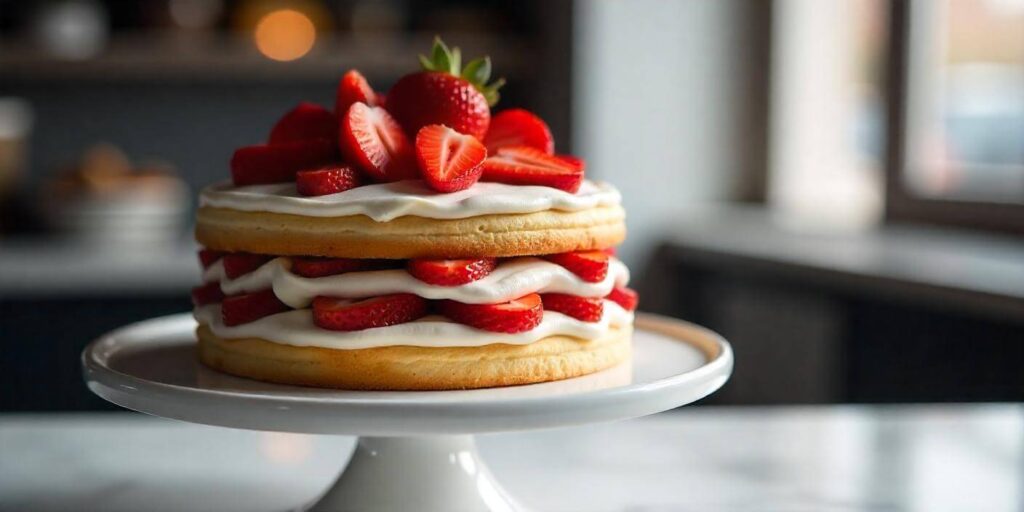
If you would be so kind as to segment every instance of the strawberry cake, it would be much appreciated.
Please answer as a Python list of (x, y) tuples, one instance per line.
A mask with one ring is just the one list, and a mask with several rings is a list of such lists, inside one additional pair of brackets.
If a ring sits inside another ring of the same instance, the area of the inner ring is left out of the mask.
[(619, 192), (609, 184), (586, 180), (584, 160), (557, 152), (546, 122), (524, 109), (493, 110), (503, 79), (490, 83), (491, 63), (486, 57), (462, 65), (459, 50), (436, 41), (429, 57), (419, 57), (424, 69), (404, 76), (385, 94), (375, 91), (358, 71), (348, 71), (340, 80), (333, 110), (302, 102), (275, 123), (265, 144), (237, 148), (231, 161), (231, 182), (209, 186), (201, 192), (196, 230), (204, 283), (193, 290), (199, 358), (205, 365), (229, 374), (277, 383), (349, 389), (404, 390), (464, 389), (534, 383), (575, 377), (604, 369), (628, 359), (637, 294), (626, 287), (630, 274), (612, 249), (626, 236)]

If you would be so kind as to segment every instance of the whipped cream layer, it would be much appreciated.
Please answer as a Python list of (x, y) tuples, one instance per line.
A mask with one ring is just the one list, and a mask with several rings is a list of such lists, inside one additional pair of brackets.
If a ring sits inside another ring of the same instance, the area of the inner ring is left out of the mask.
[(314, 324), (311, 310), (305, 309), (290, 311), (267, 316), (250, 323), (230, 327), (223, 325), (219, 303), (196, 308), (193, 313), (198, 322), (208, 326), (215, 335), (223, 339), (257, 338), (288, 345), (352, 350), (388, 346), (451, 347), (466, 347), (499, 344), (525, 345), (550, 336), (561, 335), (590, 340), (598, 338), (607, 333), (611, 327), (624, 327), (632, 324), (634, 315), (613, 302), (605, 299), (603, 316), (599, 322), (583, 322), (557, 312), (545, 311), (542, 322), (532, 330), (513, 334), (488, 332), (452, 322), (440, 316), (432, 315), (408, 323), (356, 331), (334, 331), (322, 329)]
[(615, 286), (625, 286), (629, 280), (629, 271), (622, 262), (614, 258), (610, 258), (608, 275), (601, 282), (593, 283), (585, 281), (563, 267), (540, 258), (524, 257), (500, 262), (492, 272), (480, 280), (457, 286), (436, 286), (418, 280), (403, 269), (356, 272), (324, 277), (308, 278), (290, 273), (290, 259), (281, 257), (271, 260), (254, 271), (234, 279), (227, 278), (222, 261), (216, 262), (204, 271), (203, 282), (219, 282), (223, 292), (228, 295), (253, 292), (273, 288), (275, 295), (288, 306), (299, 309), (308, 307), (317, 295), (356, 299), (395, 293), (411, 293), (427, 299), (450, 299), (465, 303), (486, 304), (505, 302), (533, 293), (561, 293), (586, 297), (603, 297), (608, 295)]
[(621, 194), (609, 183), (585, 181), (575, 194), (553, 188), (540, 186), (521, 186), (478, 182), (468, 189), (451, 193), (441, 193), (431, 190), (420, 180), (408, 180), (401, 182), (367, 185), (335, 194), (313, 197), (303, 197), (298, 194), (294, 183), (242, 186), (238, 187), (225, 183), (208, 186), (200, 193), (200, 206), (256, 212), (267, 212), (316, 217), (331, 217), (355, 215), (365, 215), (379, 222), (386, 222), (402, 216), (415, 216), (436, 219), (459, 219), (491, 214), (524, 214), (547, 210), (579, 211), (601, 206), (618, 205), (621, 201)]

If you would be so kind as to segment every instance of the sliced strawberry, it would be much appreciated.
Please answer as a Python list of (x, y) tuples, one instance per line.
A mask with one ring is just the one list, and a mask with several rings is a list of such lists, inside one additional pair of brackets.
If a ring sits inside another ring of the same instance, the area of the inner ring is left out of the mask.
[(624, 309), (628, 311), (634, 311), (637, 307), (639, 300), (638, 292), (626, 287), (615, 287), (609, 295), (605, 297), (607, 299), (617, 303)]
[(427, 301), (415, 295), (402, 293), (386, 295), (356, 301), (322, 296), (316, 297), (312, 303), (314, 323), (321, 328), (338, 331), (353, 331), (399, 324), (409, 322), (424, 316), (427, 311)]
[(588, 251), (564, 253), (545, 256), (546, 259), (563, 267), (571, 271), (585, 281), (590, 282), (601, 282), (606, 278), (609, 267), (609, 255), (603, 251), (598, 250), (594, 251)]
[(273, 145), (292, 142), (318, 140), (335, 141), (337, 137), (338, 124), (336, 116), (322, 106), (307, 102), (302, 102), (276, 122), (269, 135), (268, 144)]
[(286, 182), (293, 181), (297, 171), (317, 167), (334, 161), (339, 157), (335, 140), (314, 140), (289, 142), (272, 145), (260, 145), (243, 147), (236, 150), (231, 160), (231, 173), (234, 184), (239, 186), (246, 185)]
[(584, 177), (584, 170), (577, 163), (555, 156), (547, 154), (535, 148), (523, 146), (511, 146), (497, 149), (496, 153), (484, 160), (481, 181), (497, 182), (518, 185), (535, 185), (552, 187), (574, 193), (579, 189)]
[(222, 321), (227, 326), (245, 324), (270, 315), (286, 311), (290, 308), (279, 300), (271, 289), (262, 291), (232, 296), (224, 298), (221, 305)]
[(543, 317), (543, 310), (540, 296), (536, 294), (530, 294), (506, 303), (494, 304), (469, 304), (448, 300), (439, 301), (439, 309), (442, 314), (455, 322), (483, 330), (495, 332), (514, 333), (529, 331), (539, 325)]
[(221, 302), (224, 298), (219, 282), (211, 282), (200, 286), (194, 287), (191, 291), (192, 304), (197, 307), (209, 304)]
[(399, 124), (382, 107), (371, 107), (363, 103), (353, 103), (342, 119), (339, 138), (340, 149), (348, 161), (355, 164), (377, 182), (389, 182), (418, 177), (412, 146)]
[(535, 148), (549, 154), (554, 154), (554, 140), (548, 125), (539, 117), (524, 109), (515, 109), (505, 110), (495, 115), (491, 120), (484, 142), (489, 153), (495, 153), (499, 148), (513, 146), (526, 146)]
[(422, 176), (429, 187), (441, 192), (452, 192), (468, 188), (479, 180), (482, 170), (482, 164), (488, 152), (481, 143), (474, 137), (462, 134), (450, 128), (440, 125), (428, 125), (419, 130), (415, 141), (417, 159)]
[(496, 258), (484, 258), (482, 259), (414, 259), (409, 261), (407, 268), (409, 273), (417, 279), (429, 284), (441, 286), (456, 286), (479, 280), (491, 273), (496, 265)]
[(553, 293), (541, 294), (543, 306), (545, 311), (553, 311), (561, 313), (581, 321), (588, 322), (596, 322), (600, 321), (603, 314), (603, 300), (600, 298), (591, 298), (565, 294)]
[(367, 259), (314, 257), (292, 257), (291, 262), (291, 272), (299, 276), (313, 278), (367, 270), (375, 270), (379, 268), (378, 260)]
[(565, 162), (566, 164), (580, 169), (580, 170), (585, 172), (586, 167), (586, 163), (583, 159), (573, 155), (567, 154), (559, 154), (553, 156)]
[(223, 264), (227, 277), (234, 279), (251, 272), (257, 269), (264, 264), (273, 259), (271, 256), (248, 253), (228, 253), (223, 258)]
[(361, 174), (353, 167), (341, 164), (331, 164), (317, 168), (300, 171), (296, 174), (296, 183), (298, 194), (305, 196), (320, 196), (342, 192), (363, 185), (364, 180)]
[(346, 113), (352, 104), (359, 102), (372, 106), (379, 106), (382, 104), (379, 100), (378, 94), (374, 92), (367, 80), (361, 73), (353, 69), (345, 73), (340, 80), (337, 88), (336, 95), (335, 113), (340, 117)]
[(198, 257), (200, 261), (201, 265), (204, 269), (209, 267), (217, 261), (223, 257), (224, 253), (204, 248), (198, 251)]

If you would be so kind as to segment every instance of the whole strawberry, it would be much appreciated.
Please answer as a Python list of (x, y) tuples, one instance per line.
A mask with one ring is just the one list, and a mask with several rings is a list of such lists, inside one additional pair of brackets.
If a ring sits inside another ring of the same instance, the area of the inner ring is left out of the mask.
[(424, 126), (434, 124), (445, 125), (459, 132), (483, 140), (490, 123), (490, 107), (497, 103), (499, 97), (498, 90), (504, 83), (504, 79), (500, 79), (491, 84), (487, 84), (491, 74), (491, 63), (489, 57), (477, 58), (461, 68), (461, 54), (458, 48), (449, 49), (439, 38), (435, 38), (430, 58), (420, 55), (420, 61), (425, 70), (402, 77), (387, 94), (387, 109), (410, 135), (414, 135)]

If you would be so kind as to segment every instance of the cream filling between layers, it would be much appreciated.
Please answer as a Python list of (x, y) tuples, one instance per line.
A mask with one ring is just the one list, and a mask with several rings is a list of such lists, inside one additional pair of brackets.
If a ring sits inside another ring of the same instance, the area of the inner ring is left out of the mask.
[(450, 193), (439, 193), (430, 189), (420, 180), (408, 180), (400, 182), (368, 185), (333, 194), (315, 197), (299, 196), (294, 183), (240, 186), (223, 183), (208, 186), (200, 193), (200, 206), (255, 212), (267, 212), (316, 217), (335, 217), (355, 215), (365, 215), (378, 222), (386, 222), (402, 216), (415, 216), (436, 219), (460, 219), (492, 214), (524, 214), (547, 210), (579, 211), (601, 206), (618, 205), (621, 201), (621, 194), (609, 183), (585, 181), (575, 194), (553, 188), (540, 186), (521, 186), (478, 182), (466, 190)]
[(622, 262), (614, 258), (610, 259), (608, 275), (599, 283), (586, 282), (565, 268), (540, 258), (524, 257), (501, 262), (490, 274), (479, 280), (459, 286), (437, 286), (422, 282), (402, 269), (358, 272), (315, 278), (301, 277), (290, 272), (290, 259), (281, 257), (271, 260), (254, 271), (234, 279), (226, 277), (222, 261), (217, 261), (203, 272), (203, 282), (219, 282), (223, 292), (228, 295), (253, 292), (271, 288), (279, 299), (290, 307), (299, 309), (308, 307), (316, 296), (325, 295), (342, 298), (362, 298), (394, 293), (411, 293), (427, 299), (450, 299), (465, 303), (486, 304), (505, 302), (533, 293), (561, 293), (586, 297), (603, 297), (609, 294), (615, 286), (625, 286), (629, 280), (629, 271)]
[(597, 322), (583, 322), (557, 312), (545, 311), (542, 322), (532, 330), (513, 334), (488, 332), (452, 322), (440, 316), (432, 315), (408, 323), (356, 331), (330, 331), (314, 325), (311, 309), (295, 310), (267, 316), (250, 323), (230, 327), (223, 325), (219, 303), (195, 308), (194, 315), (199, 324), (207, 325), (216, 336), (226, 339), (257, 338), (283, 344), (295, 346), (350, 350), (391, 346), (445, 347), (471, 347), (498, 344), (525, 345), (556, 334), (590, 340), (602, 337), (612, 327), (623, 327), (632, 324), (634, 315), (612, 301), (605, 300), (602, 318)]

